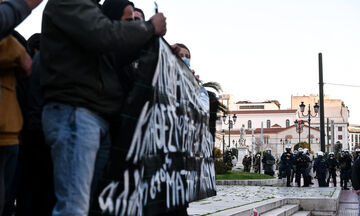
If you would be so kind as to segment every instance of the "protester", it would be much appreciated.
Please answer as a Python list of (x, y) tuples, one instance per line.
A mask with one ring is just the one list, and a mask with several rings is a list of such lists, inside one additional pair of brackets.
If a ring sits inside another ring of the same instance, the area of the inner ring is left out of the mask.
[(42, 1), (43, 0), (12, 0), (10, 1), (0, 2), (0, 40), (7, 36), (7, 35), (11, 34), (12, 30), (19, 24), (30, 14), (31, 10), (38, 6)]
[(42, 122), (46, 142), (50, 145), (52, 158), (54, 166), (54, 185), (57, 202), (53, 211), (53, 215), (87, 215), (89, 210), (90, 189), (92, 184), (96, 184), (96, 178), (101, 175), (108, 158), (109, 148), (109, 125), (108, 120), (118, 117), (121, 109), (123, 97), (119, 80), (119, 76), (107, 62), (101, 60), (102, 54), (113, 51), (118, 51), (124, 54), (141, 48), (151, 39), (156, 36), (163, 36), (166, 32), (166, 25), (165, 18), (162, 13), (155, 14), (148, 22), (128, 22), (112, 21), (103, 14), (95, 2), (86, 0), (74, 0), (70, 1), (58, 0), (48, 1), (43, 14), (42, 34), (40, 57), (41, 84), (44, 90), (45, 104), (42, 116)]
[(134, 8), (134, 17), (135, 21), (143, 21), (145, 20), (145, 16), (143, 11), (142, 10), (138, 8)]
[(17, 164), (19, 147), (19, 135), (23, 125), (23, 118), (17, 97), (16, 90), (16, 77), (15, 73), (20, 69), (25, 75), (29, 75), (31, 72), (31, 66), (32, 62), (24, 47), (12, 36), (8, 36), (0, 41), (0, 84), (1, 82), (0, 91), (0, 112), (1, 116), (0, 121), (0, 216), (3, 210), (5, 201), (11, 199), (11, 189), (14, 181), (13, 180), (15, 173)]
[(313, 168), (316, 173), (316, 176), (318, 181), (319, 187), (325, 187), (327, 186), (326, 181), (326, 174), (328, 167), (329, 167), (326, 159), (323, 154), (324, 153), (320, 151), (317, 155), (318, 155), (314, 163), (314, 167)]
[(352, 184), (353, 188), (358, 196), (359, 204), (358, 212), (358, 216), (360, 216), (360, 160), (358, 157), (354, 162), (354, 164), (352, 168)]

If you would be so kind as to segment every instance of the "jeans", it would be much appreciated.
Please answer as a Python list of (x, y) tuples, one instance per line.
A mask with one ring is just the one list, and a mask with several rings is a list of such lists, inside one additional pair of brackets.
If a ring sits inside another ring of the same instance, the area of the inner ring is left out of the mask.
[(59, 103), (50, 103), (44, 106), (42, 117), (43, 129), (46, 143), (50, 145), (54, 172), (54, 189), (57, 200), (52, 213), (53, 216), (68, 216), (72, 215), (81, 216), (87, 216), (89, 210), (90, 196), (92, 185), (96, 185), (101, 175), (109, 156), (110, 143), (109, 134), (109, 123), (95, 113), (85, 108), (72, 106)]
[(359, 207), (358, 212), (358, 216), (360, 216), (360, 195), (358, 195), (358, 203)]

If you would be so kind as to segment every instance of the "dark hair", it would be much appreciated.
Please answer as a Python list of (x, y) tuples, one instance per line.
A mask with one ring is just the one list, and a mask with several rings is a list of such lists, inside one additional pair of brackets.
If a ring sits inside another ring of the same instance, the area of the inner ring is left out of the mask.
[(35, 49), (40, 50), (40, 43), (41, 35), (40, 33), (36, 33), (32, 35), (27, 41), (28, 46), (30, 51), (30, 56), (33, 57), (35, 53)]
[(139, 8), (134, 8), (134, 11), (136, 11), (142, 14), (143, 21), (144, 19), (145, 21), (145, 16), (143, 11)]
[(189, 48), (187, 48), (184, 44), (178, 43), (175, 44), (179, 46), (180, 46), (180, 47), (185, 49), (188, 50), (190, 58), (191, 58), (191, 54)]
[(134, 4), (131, 2), (127, 0), (105, 0), (105, 1), (102, 6), (102, 10), (105, 15), (112, 20), (120, 20), (123, 15), (124, 9), (129, 5), (131, 5), (134, 9)]

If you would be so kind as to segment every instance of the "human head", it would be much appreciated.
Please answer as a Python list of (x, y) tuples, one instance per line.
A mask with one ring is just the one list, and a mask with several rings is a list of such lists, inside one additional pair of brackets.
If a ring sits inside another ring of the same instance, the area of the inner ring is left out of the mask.
[(134, 11), (134, 17), (135, 21), (143, 21), (145, 20), (145, 16), (142, 10), (138, 8), (135, 8)]
[(27, 41), (30, 52), (30, 56), (32, 57), (34, 56), (36, 52), (40, 50), (40, 41), (41, 35), (40, 33), (36, 33), (32, 35)]
[(103, 3), (102, 9), (103, 13), (110, 19), (112, 20), (129, 21), (133, 21), (134, 19), (134, 4), (131, 2), (127, 0), (105, 0), (104, 5)]
[(334, 152), (330, 152), (329, 155), (329, 157), (334, 157)]
[(322, 151), (320, 151), (317, 153), (318, 157), (322, 157), (324, 155)]
[(345, 155), (349, 155), (349, 150), (348, 149), (344, 149), (344, 153)]
[(285, 149), (287, 153), (290, 153), (291, 151), (291, 146), (289, 144), (288, 147), (287, 145)]
[(355, 151), (355, 152), (358, 156), (360, 153), (360, 148), (356, 148)]
[(269, 148), (267, 148), (266, 151), (267, 154), (271, 154), (271, 149)]
[(303, 152), (303, 148), (299, 148), (298, 151), (299, 154), (302, 154)]
[(297, 150), (294, 150), (294, 153), (295, 155), (299, 153), (298, 152)]
[(190, 50), (183, 44), (179, 43), (175, 44), (180, 47), (180, 52), (179, 50), (178, 54), (186, 64), (190, 67), (190, 58), (191, 60)]

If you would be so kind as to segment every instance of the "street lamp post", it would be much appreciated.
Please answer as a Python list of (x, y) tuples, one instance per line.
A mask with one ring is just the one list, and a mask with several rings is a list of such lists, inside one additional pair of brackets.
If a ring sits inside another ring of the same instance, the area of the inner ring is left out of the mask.
[[(226, 117), (225, 112), (222, 117), (223, 119), (224, 124), (227, 125), (228, 125), (229, 135), (229, 140), (228, 144), (230, 147), (230, 131), (233, 126), (235, 123), (237, 118), (236, 114), (233, 114), (232, 118), (232, 120), (230, 116), (231, 115), (227, 116)], [(227, 118), (228, 117), (228, 120)]]
[(223, 162), (225, 162), (225, 131), (223, 128), (222, 132), (223, 142)]
[(287, 144), (288, 144), (288, 139), (284, 138), (286, 139), (280, 139), (280, 143), (282, 144), (283, 148), (283, 152), (285, 152), (285, 150), (284, 145)]
[(309, 152), (311, 151), (311, 147), (310, 140), (311, 142), (310, 135), (311, 119), (311, 117), (316, 117), (318, 113), (319, 109), (319, 107), (318, 103), (315, 103), (314, 107), (315, 115), (312, 115), (311, 112), (310, 107), (310, 103), (308, 106), (308, 114), (304, 115), (305, 106), (304, 102), (300, 102), (302, 103), (298, 106), (300, 106), (300, 110), (302, 114), (302, 117), (308, 117), (309, 131), (308, 136)]
[(302, 135), (300, 135), (303, 129), (304, 125), (304, 121), (303, 120), (297, 121), (299, 120), (295, 120), (295, 122), (294, 122), (296, 126), (296, 130), (298, 131), (299, 135), (299, 144), (301, 141), (300, 137), (301, 138), (300, 136)]

